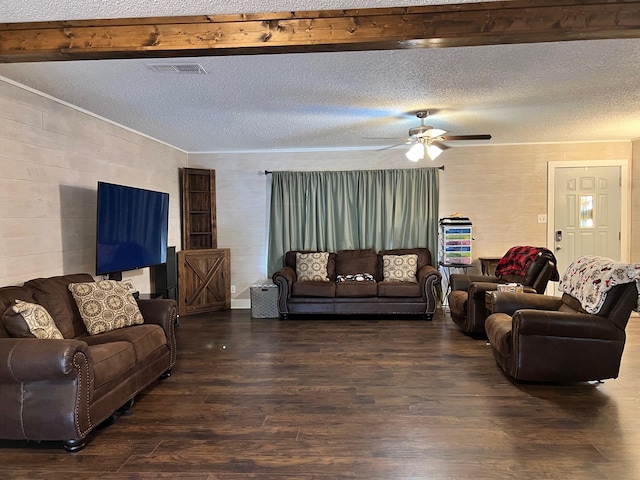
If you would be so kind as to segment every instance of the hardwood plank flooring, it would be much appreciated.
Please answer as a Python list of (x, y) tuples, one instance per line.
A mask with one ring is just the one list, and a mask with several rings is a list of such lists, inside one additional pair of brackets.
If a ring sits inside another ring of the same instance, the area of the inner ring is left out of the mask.
[(177, 478), (189, 480), (296, 480), (539, 479), (640, 479), (640, 341), (640, 318), (632, 318), (627, 329), (628, 338), (619, 379), (597, 384), (551, 386), (514, 383), (503, 375), (484, 340), (471, 338), (460, 332), (446, 315), (438, 314), (433, 321), (372, 319), (307, 320), (250, 319), (250, 310), (234, 310), (220, 313), (183, 317), (178, 328), (178, 361), (171, 378), (156, 383), (136, 399), (132, 415), (121, 417), (116, 424), (98, 430), (84, 451), (67, 454), (58, 442), (0, 442), (0, 478), (20, 479)]

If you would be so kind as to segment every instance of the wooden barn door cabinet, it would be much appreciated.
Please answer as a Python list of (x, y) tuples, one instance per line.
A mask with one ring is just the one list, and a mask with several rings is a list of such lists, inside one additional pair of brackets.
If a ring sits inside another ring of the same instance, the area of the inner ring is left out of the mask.
[(230, 249), (198, 249), (196, 250), (183, 250), (178, 253), (179, 291), (179, 312), (181, 316), (185, 315), (230, 309)]
[(179, 315), (185, 315), (230, 309), (230, 249), (217, 249), (216, 189), (215, 170), (184, 168), (181, 170), (182, 196), (182, 224), (183, 248), (178, 254)]

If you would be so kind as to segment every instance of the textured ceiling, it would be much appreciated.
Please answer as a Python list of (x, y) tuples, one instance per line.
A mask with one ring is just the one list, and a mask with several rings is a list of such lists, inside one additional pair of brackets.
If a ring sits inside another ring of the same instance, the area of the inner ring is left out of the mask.
[[(171, 63), (201, 63), (208, 75), (176, 75), (155, 73), (146, 65), (165, 62), (161, 60), (115, 60), (13, 64), (0, 64), (1, 75), (188, 151), (245, 151), (275, 149), (298, 150), (322, 148), (382, 148), (407, 135), (408, 129), (420, 123), (411, 112), (422, 109), (433, 111), (428, 123), (456, 134), (493, 134), (490, 144), (633, 139), (640, 137), (640, 89), (636, 88), (640, 69), (640, 40), (632, 39), (412, 50), (211, 57), (172, 59)], [(97, 2), (27, 0), (0, 8), (0, 22), (179, 15), (401, 6), (408, 2), (391, 0), (299, 2), (271, 0), (259, 3), (237, 0), (219, 3), (191, 0), (176, 2), (166, 0)], [(436, 2), (411, 2), (420, 5)]]

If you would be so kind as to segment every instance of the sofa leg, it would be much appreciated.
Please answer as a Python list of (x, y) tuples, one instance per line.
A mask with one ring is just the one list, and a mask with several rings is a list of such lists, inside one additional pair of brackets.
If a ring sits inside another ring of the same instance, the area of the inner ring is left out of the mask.
[(135, 401), (134, 398), (132, 398), (129, 400), (122, 406), (117, 410), (118, 418), (121, 414), (127, 416), (132, 415), (132, 409)]
[(425, 319), (428, 321), (432, 321), (433, 319), (433, 314), (425, 314)]
[(163, 373), (160, 377), (161, 380), (163, 380), (170, 377), (172, 373), (172, 370), (170, 369)]
[(63, 442), (64, 449), (68, 452), (73, 453), (77, 452), (83, 449), (87, 444), (86, 437), (81, 439), (68, 440)]

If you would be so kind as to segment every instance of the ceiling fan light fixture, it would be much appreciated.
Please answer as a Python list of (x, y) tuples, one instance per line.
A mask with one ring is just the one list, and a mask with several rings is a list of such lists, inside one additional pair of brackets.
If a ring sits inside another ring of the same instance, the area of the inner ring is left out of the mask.
[(432, 143), (430, 144), (426, 144), (424, 147), (425, 150), (427, 155), (432, 161), (436, 159), (444, 150), (445, 149), (440, 146), (435, 144), (436, 143)]
[(417, 162), (424, 159), (425, 151), (423, 147), (422, 143), (415, 143), (405, 154), (407, 159), (413, 162)]

